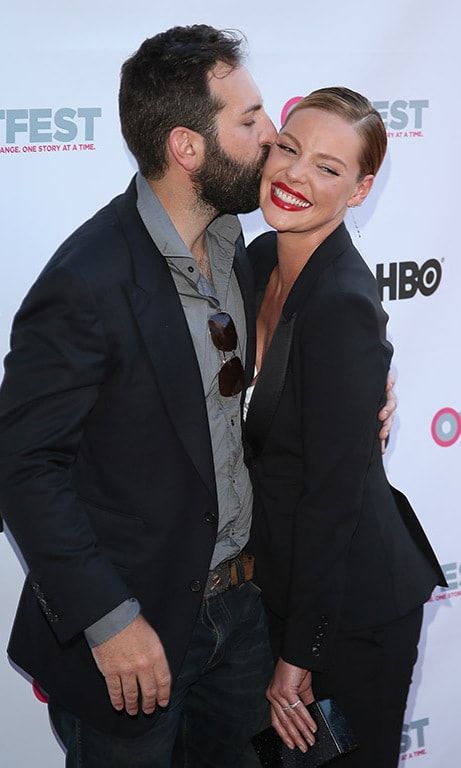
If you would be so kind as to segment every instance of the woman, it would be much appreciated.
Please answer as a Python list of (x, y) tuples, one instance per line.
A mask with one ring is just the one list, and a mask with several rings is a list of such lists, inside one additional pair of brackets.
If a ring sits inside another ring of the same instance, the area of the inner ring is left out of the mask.
[(267, 695), (272, 706), (272, 723), (286, 743), (304, 750), (314, 741), (315, 726), (304, 705), (316, 698), (335, 697), (357, 737), (359, 749), (343, 759), (343, 766), (390, 768), (398, 764), (401, 727), (422, 622), (422, 606), (436, 584), (444, 584), (443, 575), (430, 546), (405, 497), (389, 486), (383, 468), (376, 415), (382, 402), (393, 349), (385, 337), (387, 317), (380, 304), (374, 278), (353, 245), (343, 222), (347, 208), (360, 205), (368, 194), (386, 151), (386, 133), (380, 116), (363, 96), (344, 88), (328, 88), (313, 92), (294, 107), (269, 154), (261, 184), (261, 207), (267, 223), (278, 232), (261, 235), (250, 247), (260, 305), (257, 323), (257, 377), (245, 424), (255, 496), (252, 546), (256, 556), (256, 577), (266, 604), (276, 667)]

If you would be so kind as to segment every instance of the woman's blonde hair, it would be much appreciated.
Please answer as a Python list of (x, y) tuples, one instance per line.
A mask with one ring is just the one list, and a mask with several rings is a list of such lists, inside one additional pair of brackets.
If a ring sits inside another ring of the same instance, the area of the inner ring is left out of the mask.
[(385, 155), (387, 146), (387, 134), (382, 118), (369, 101), (363, 95), (344, 87), (329, 87), (316, 90), (312, 92), (297, 103), (289, 113), (285, 121), (285, 125), (294, 113), (307, 108), (317, 108), (338, 115), (354, 127), (362, 139), (362, 151), (359, 159), (360, 173), (361, 178), (369, 174), (376, 175), (381, 165)]

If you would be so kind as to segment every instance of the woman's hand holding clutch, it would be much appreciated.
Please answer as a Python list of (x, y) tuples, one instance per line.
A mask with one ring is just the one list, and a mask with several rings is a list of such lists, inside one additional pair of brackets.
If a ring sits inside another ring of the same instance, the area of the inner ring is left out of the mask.
[(318, 728), (305, 706), (314, 700), (311, 681), (312, 677), (309, 671), (287, 663), (283, 659), (279, 659), (271, 682), (266, 692), (267, 697), (271, 704), (271, 714), (272, 724), (281, 738), (291, 750), (296, 746), (304, 752), (315, 743), (314, 734)]

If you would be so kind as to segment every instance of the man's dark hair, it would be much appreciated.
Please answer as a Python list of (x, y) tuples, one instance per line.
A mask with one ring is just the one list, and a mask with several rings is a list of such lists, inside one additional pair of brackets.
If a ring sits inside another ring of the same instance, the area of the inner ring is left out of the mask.
[(160, 178), (165, 173), (167, 164), (166, 144), (169, 133), (176, 126), (185, 126), (205, 136), (215, 131), (215, 116), (224, 105), (210, 95), (208, 73), (221, 61), (233, 69), (241, 65), (243, 56), (241, 49), (243, 35), (234, 31), (220, 30), (204, 25), (175, 27), (145, 40), (137, 51), (122, 65), (119, 105), (122, 133), (144, 176), (150, 179)]

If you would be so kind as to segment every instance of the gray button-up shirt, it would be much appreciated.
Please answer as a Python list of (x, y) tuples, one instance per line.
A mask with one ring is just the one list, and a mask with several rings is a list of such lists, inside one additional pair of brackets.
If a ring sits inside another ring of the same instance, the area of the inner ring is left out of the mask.
[[(235, 353), (245, 362), (246, 330), (244, 307), (236, 276), (232, 268), (235, 252), (235, 244), (241, 230), (237, 216), (221, 215), (208, 226), (206, 233), (206, 242), (212, 277), (211, 283), (199, 272), (196, 261), (176, 230), (167, 213), (143, 176), (138, 173), (136, 179), (138, 197), (137, 205), (140, 216), (155, 245), (166, 259), (182, 304), (194, 347), (202, 379), (209, 424), (218, 498), (218, 532), (210, 568), (238, 554), (248, 541), (251, 518), (252, 494), (249, 475), (243, 460), (240, 407), (240, 396), (224, 397), (219, 393), (218, 374), (223, 362), (223, 355), (213, 344), (208, 328), (208, 319), (217, 311), (227, 311), (233, 319), (238, 335), (238, 347)], [(85, 631), (90, 646), (98, 644), (127, 626), (140, 610), (137, 600), (127, 601)]]
[(163, 207), (144, 178), (138, 173), (136, 180), (138, 195), (138, 211), (154, 243), (167, 260), (186, 316), (202, 378), (208, 416), (217, 488), (219, 517), (217, 541), (210, 568), (238, 554), (248, 541), (251, 518), (252, 492), (248, 473), (243, 460), (240, 408), (240, 396), (222, 397), (219, 392), (218, 375), (223, 362), (223, 355), (213, 344), (208, 328), (208, 318), (219, 310), (228, 312), (234, 321), (238, 336), (238, 348), (236, 352), (244, 362), (246, 345), (246, 329), (244, 307), (236, 276), (232, 268), (235, 252), (235, 243), (242, 230), (236, 216), (221, 215), (207, 227), (206, 240), (212, 276), (212, 284), (199, 272), (196, 261), (180, 237)]

